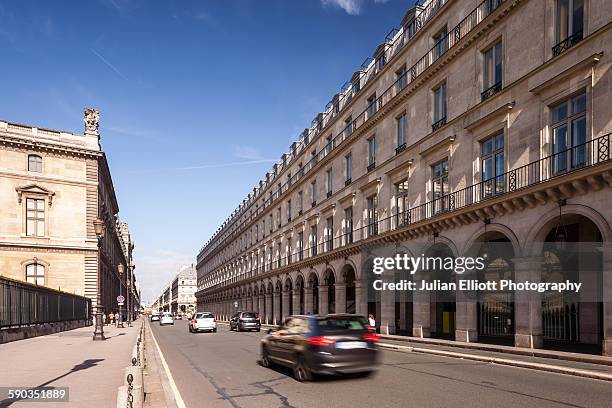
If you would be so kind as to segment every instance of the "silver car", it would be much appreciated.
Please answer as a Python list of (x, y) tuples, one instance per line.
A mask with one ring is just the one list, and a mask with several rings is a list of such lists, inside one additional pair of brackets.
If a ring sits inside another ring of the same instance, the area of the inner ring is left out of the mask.
[(193, 318), (189, 322), (189, 331), (193, 333), (201, 331), (208, 331), (215, 332), (217, 331), (216, 324), (216, 320), (213, 314), (209, 312), (200, 312), (195, 314)]

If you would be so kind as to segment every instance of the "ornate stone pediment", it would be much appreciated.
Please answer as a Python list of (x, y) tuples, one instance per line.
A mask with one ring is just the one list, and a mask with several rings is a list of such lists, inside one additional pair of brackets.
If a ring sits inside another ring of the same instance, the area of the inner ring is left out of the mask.
[(55, 192), (49, 190), (41, 186), (34, 184), (30, 184), (23, 186), (17, 187), (16, 190), (18, 197), (18, 202), (21, 204), (24, 192), (29, 195), (40, 196), (48, 196), (48, 205), (52, 207), (53, 197), (55, 196)]

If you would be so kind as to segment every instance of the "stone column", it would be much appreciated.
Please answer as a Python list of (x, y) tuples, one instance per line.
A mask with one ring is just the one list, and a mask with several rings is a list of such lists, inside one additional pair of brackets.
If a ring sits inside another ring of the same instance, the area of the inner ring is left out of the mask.
[[(360, 281), (356, 281), (355, 284), (356, 311), (357, 314), (367, 317), (367, 313), (368, 309), (367, 304), (367, 289), (366, 284)], [(344, 307), (346, 306), (341, 306)]]
[(335, 296), (335, 313), (346, 313), (346, 284), (337, 282), (334, 284)]
[(300, 290), (294, 290), (293, 293), (293, 300), (292, 298), (293, 304), (293, 314), (300, 314)]
[(258, 296), (253, 295), (252, 298), (251, 302), (251, 306), (252, 306), (250, 311), (256, 312), (257, 314), (258, 310), (258, 306), (259, 306), (258, 300)]
[[(515, 346), (527, 348), (541, 348), (543, 343), (542, 312), (542, 294), (535, 291), (516, 291), (514, 295), (515, 303)], [(527, 281), (539, 283), (541, 279), (541, 272), (543, 257), (522, 257), (513, 259), (516, 282), (523, 282)]]
[(273, 303), (272, 294), (268, 293), (265, 296), (265, 310), (266, 314), (265, 319), (266, 324), (273, 324), (273, 312), (272, 307)]
[(292, 303), (292, 299), (290, 297), (290, 293), (287, 291), (283, 291), (282, 294), (282, 313), (281, 320), (283, 320), (287, 317), (289, 316), (290, 304), (291, 301)]
[(281, 293), (275, 291), (273, 295), (273, 312), (274, 310), (273, 316), (273, 320), (272, 324), (277, 325), (279, 325), (282, 319), (281, 312)]
[(265, 295), (261, 294), (260, 294), (258, 298), (258, 312), (260, 316), (261, 321), (264, 322), (265, 322)]
[[(388, 290), (384, 290), (380, 292), (381, 304), (380, 329), (380, 334), (395, 334), (396, 330), (395, 325), (395, 291)], [(389, 283), (394, 281), (392, 273), (383, 274), (383, 281)]]
[[(430, 295), (428, 291), (424, 291), (418, 290), (413, 293), (413, 319), (412, 336), (421, 338), (430, 337), (431, 333), (430, 304)], [(414, 280), (419, 288), (421, 284), (421, 279)]]
[(399, 321), (400, 325), (399, 330), (401, 330), (404, 334), (407, 329), (408, 329), (407, 324), (406, 305), (407, 297), (407, 291), (403, 290), (399, 292), (400, 300), (400, 310)]
[(304, 307), (305, 309), (305, 314), (312, 314), (313, 312), (313, 291), (311, 288), (306, 288), (304, 291), (305, 299), (305, 303)]
[(602, 249), (602, 287), (603, 299), (603, 335), (602, 354), (606, 356), (612, 356), (612, 243), (604, 243)]
[[(477, 313), (477, 301), (478, 291), (466, 291), (456, 290), (456, 321), (455, 340), (461, 342), (478, 342)], [(460, 279), (477, 279), (477, 274), (465, 275), (457, 275), (455, 281), (458, 288)]]
[(319, 301), (319, 313), (320, 315), (324, 315), (328, 314), (328, 292), (329, 288), (328, 285), (320, 285), (318, 289)]

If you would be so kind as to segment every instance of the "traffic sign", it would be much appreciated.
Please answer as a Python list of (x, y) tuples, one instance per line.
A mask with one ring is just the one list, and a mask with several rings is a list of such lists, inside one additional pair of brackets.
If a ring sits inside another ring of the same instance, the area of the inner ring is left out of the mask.
[(118, 306), (122, 306), (125, 304), (123, 302), (119, 302), (118, 305)]
[(120, 295), (116, 298), (118, 303), (123, 303), (125, 300), (124, 296)]

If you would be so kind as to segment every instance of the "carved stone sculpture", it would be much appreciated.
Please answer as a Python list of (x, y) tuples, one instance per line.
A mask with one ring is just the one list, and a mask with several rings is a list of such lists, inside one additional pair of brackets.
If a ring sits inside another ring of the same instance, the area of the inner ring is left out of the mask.
[(84, 108), (84, 116), (85, 134), (99, 136), (99, 121), (100, 117), (99, 113), (96, 109), (90, 108)]

